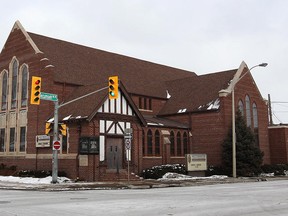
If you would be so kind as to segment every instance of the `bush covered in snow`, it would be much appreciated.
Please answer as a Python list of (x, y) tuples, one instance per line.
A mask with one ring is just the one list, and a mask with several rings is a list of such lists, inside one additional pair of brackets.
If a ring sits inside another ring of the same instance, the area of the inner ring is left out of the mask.
[(185, 165), (181, 164), (168, 164), (166, 165), (154, 166), (151, 168), (146, 169), (142, 171), (141, 176), (145, 179), (157, 179), (162, 178), (165, 174), (169, 172), (181, 174), (186, 174), (186, 170)]
[(268, 165), (266, 164), (261, 167), (262, 168), (262, 172), (267, 174), (268, 173), (273, 173), (275, 177), (276, 176), (283, 176), (287, 175), (288, 169), (288, 164), (280, 164)]

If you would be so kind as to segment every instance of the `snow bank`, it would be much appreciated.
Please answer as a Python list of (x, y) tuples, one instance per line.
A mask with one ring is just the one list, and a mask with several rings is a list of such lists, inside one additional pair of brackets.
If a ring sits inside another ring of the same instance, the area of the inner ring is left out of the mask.
[(162, 181), (171, 180), (175, 181), (190, 180), (197, 180), (214, 179), (218, 179), (220, 180), (228, 178), (228, 176), (222, 175), (215, 175), (207, 177), (194, 177), (181, 174), (168, 172), (169, 173), (167, 173), (161, 178), (157, 180)]
[[(7, 182), (19, 183), (30, 184), (51, 184), (52, 180), (52, 176), (49, 176), (45, 178), (41, 178), (23, 177), (5, 176), (0, 176), (0, 181)], [(71, 180), (65, 177), (58, 177), (57, 179), (59, 183), (67, 182), (71, 182)]]

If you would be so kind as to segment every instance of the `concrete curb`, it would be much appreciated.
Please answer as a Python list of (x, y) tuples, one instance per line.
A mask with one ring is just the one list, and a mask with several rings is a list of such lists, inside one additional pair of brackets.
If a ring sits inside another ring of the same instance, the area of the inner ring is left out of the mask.
[(212, 179), (176, 180), (171, 179), (171, 180), (160, 181), (154, 180), (150, 180), (130, 181), (129, 183), (125, 181), (117, 182), (82, 182), (70, 183), (48, 184), (26, 184), (22, 183), (2, 182), (0, 180), (0, 189), (11, 190), (26, 190), (49, 191), (66, 191), (89, 190), (102, 190), (125, 189), (149, 189), (171, 187), (187, 187), (207, 185), (220, 184), (242, 183), (249, 182), (274, 181), (272, 180), (288, 180), (288, 177), (285, 176), (281, 177), (271, 177), (259, 178), (255, 177), (239, 178)]

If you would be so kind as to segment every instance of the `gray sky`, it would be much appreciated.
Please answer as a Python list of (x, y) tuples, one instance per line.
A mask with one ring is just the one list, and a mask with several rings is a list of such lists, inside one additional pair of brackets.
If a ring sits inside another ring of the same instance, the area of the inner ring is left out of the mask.
[[(266, 61), (269, 65), (265, 68), (257, 67), (251, 71), (264, 99), (270, 93), (272, 102), (288, 102), (288, 96), (286, 92), (287, 73), (288, 67), (287, 61), (288, 53), (288, 0), (168, 0), (32, 0), (26, 1), (20, 0), (2, 1), (0, 12), (0, 50), (1, 50), (16, 20), (19, 20), (27, 31), (125, 55), (162, 64), (193, 71), (200, 75), (202, 74), (238, 68), (243, 59), (250, 67)], [(275, 123), (288, 123), (288, 103), (272, 103)]]

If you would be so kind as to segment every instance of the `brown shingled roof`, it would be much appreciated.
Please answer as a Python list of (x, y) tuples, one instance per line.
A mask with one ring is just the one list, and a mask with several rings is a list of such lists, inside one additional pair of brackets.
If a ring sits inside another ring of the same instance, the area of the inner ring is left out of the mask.
[(83, 46), (64, 41), (43, 36), (32, 33), (28, 33), (37, 46), (50, 61), (50, 62), (54, 67), (54, 80), (58, 82), (69, 83), (81, 85), (97, 84), (106, 83), (109, 76), (114, 75), (118, 75), (128, 92), (133, 94), (144, 95), (162, 98), (166, 98), (166, 92), (167, 88), (165, 82), (176, 79), (196, 76), (195, 73), (145, 61), (130, 57)]
[(184, 112), (206, 111), (213, 109), (218, 109), (217, 104), (218, 100), (219, 90), (226, 89), (237, 71), (237, 69), (227, 71), (214, 73), (183, 79), (175, 80), (166, 83), (169, 87), (168, 91), (171, 97), (160, 112), (159, 115), (166, 115), (179, 113)]

